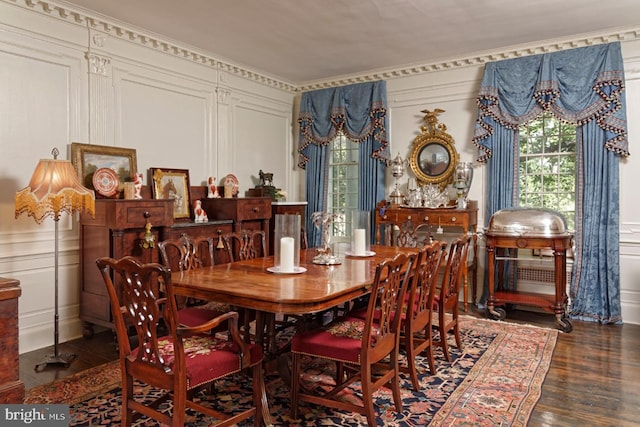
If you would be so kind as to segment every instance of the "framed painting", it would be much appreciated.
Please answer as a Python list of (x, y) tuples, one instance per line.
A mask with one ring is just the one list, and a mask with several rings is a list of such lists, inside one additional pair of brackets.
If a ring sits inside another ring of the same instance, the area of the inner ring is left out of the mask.
[(173, 217), (177, 219), (180, 218), (190, 218), (191, 205), (190, 198), (190, 182), (188, 170), (182, 169), (171, 169), (154, 167), (150, 168), (152, 184), (152, 196), (156, 199), (173, 199), (174, 203)]
[(93, 183), (93, 175), (98, 169), (107, 168), (114, 170), (118, 177), (119, 183), (119, 190), (122, 190), (125, 182), (131, 182), (134, 176), (137, 172), (137, 158), (135, 149), (79, 143), (71, 143), (71, 160), (80, 180), (85, 187), (95, 190)]

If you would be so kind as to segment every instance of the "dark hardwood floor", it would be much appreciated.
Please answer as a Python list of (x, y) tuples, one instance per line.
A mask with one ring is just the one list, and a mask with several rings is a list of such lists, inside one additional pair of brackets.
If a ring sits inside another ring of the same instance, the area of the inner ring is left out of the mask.
[[(528, 426), (551, 426), (555, 427), (570, 426), (637, 426), (640, 418), (640, 325), (603, 325), (587, 322), (573, 321), (573, 332), (560, 334), (553, 356), (551, 367), (543, 385), (542, 394), (529, 422)], [(116, 359), (117, 355), (113, 334), (109, 331), (98, 333), (91, 339), (80, 339), (60, 344), (61, 352), (75, 352), (78, 356), (69, 368), (48, 367), (42, 372), (34, 372), (34, 368), (52, 348), (42, 349), (20, 355), (20, 376), (28, 389)], [(516, 310), (508, 313), (507, 321), (531, 324), (546, 327), (555, 328), (554, 318), (550, 315)], [(484, 318), (483, 313), (471, 308), (467, 314)]]

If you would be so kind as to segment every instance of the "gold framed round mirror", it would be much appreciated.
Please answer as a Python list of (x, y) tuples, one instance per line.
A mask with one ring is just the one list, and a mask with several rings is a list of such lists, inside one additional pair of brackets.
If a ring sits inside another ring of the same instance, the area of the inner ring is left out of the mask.
[(409, 159), (409, 164), (418, 181), (423, 184), (432, 184), (439, 185), (442, 190), (451, 182), (456, 165), (459, 160), (459, 156), (455, 148), (453, 138), (446, 131), (446, 127), (443, 123), (438, 123), (437, 115), (445, 111), (437, 108), (432, 112), (428, 110), (421, 111), (426, 114), (424, 120), (427, 123), (421, 127), (421, 133), (414, 139)]

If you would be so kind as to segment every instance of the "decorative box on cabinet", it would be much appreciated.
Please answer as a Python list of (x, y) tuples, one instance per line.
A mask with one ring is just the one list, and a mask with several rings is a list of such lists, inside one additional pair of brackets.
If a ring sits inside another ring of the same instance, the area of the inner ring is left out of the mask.
[(272, 216), (271, 207), (272, 199), (263, 197), (245, 197), (243, 198), (208, 198), (202, 199), (202, 206), (207, 214), (209, 220), (226, 220), (231, 219), (233, 222), (233, 231), (238, 232), (243, 229), (252, 230), (261, 230), (265, 232), (265, 236), (267, 248), (267, 253), (269, 252), (270, 230), (269, 224)]
[(300, 215), (300, 222), (301, 226), (304, 230), (306, 221), (306, 210), (307, 202), (272, 202), (272, 219), (270, 222), (269, 254), (273, 256), (274, 241), (275, 219), (275, 214), (285, 214)]
[(0, 404), (18, 404), (23, 402), (25, 393), (24, 383), (19, 379), (19, 336), (18, 313), (18, 299), (21, 294), (20, 282), (18, 280), (6, 278), (0, 278), (0, 350), (0, 365), (3, 369), (0, 373)]
[[(472, 276), (472, 302), (475, 304), (477, 288), (477, 233), (476, 235), (477, 224), (478, 206), (477, 201), (468, 201), (468, 208), (460, 210), (453, 208), (418, 208), (399, 206), (387, 206), (384, 202), (379, 204), (376, 210), (376, 242), (380, 243), (380, 226), (385, 223), (401, 224), (409, 220), (417, 225), (421, 223), (426, 223), (432, 225), (432, 237), (437, 240), (436, 230), (440, 227), (451, 227), (460, 229), (464, 233), (472, 233), (473, 237), (473, 256), (471, 268)], [(466, 311), (468, 307), (468, 268), (466, 268), (464, 274), (464, 310)]]
[(173, 201), (145, 199), (139, 200), (105, 199), (97, 199), (95, 219), (83, 212), (80, 217), (80, 247), (81, 269), (80, 318), (84, 323), (83, 335), (87, 338), (94, 334), (93, 325), (112, 327), (112, 320), (109, 300), (104, 283), (95, 262), (97, 258), (107, 256), (118, 258), (129, 255), (135, 256), (142, 262), (160, 262), (157, 248), (143, 249), (140, 244), (145, 231), (147, 216), (152, 226), (151, 230), (156, 240), (162, 239), (160, 230), (173, 224)]

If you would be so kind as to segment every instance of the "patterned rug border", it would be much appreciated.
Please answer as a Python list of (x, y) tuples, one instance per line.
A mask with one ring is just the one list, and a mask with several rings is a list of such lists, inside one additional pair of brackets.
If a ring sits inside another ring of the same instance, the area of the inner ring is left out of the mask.
[[(549, 369), (559, 330), (532, 325), (507, 322), (500, 322), (464, 315), (460, 318), (462, 330), (472, 330), (480, 335), (494, 335), (493, 341), (470, 369), (462, 381), (436, 411), (430, 421), (430, 426), (468, 425), (472, 419), (472, 425), (506, 425), (516, 427), (524, 427), (540, 397), (543, 383)], [(47, 384), (35, 387), (27, 391), (25, 403), (66, 403), (73, 405), (88, 401), (120, 387), (121, 383), (119, 361), (113, 361)], [(507, 357), (522, 346), (525, 351), (529, 349), (541, 354), (531, 363), (527, 357), (520, 362), (531, 366), (516, 366), (516, 372), (528, 372), (525, 378), (509, 378), (504, 368), (505, 364), (513, 361)], [(498, 414), (486, 408), (501, 405), (504, 411)], [(501, 394), (509, 396), (520, 393), (519, 399), (510, 400), (502, 398)], [(505, 386), (506, 393), (501, 393), (501, 388)]]
[[(509, 411), (513, 411), (511, 427), (526, 427), (532, 412), (540, 398), (542, 391), (542, 385), (548, 373), (559, 334), (559, 330), (535, 325), (506, 322), (477, 318), (466, 315), (460, 315), (460, 327), (465, 328), (469, 322), (473, 322), (476, 329), (479, 322), (485, 327), (499, 329), (499, 333), (482, 357), (478, 360), (462, 383), (450, 396), (433, 418), (429, 426), (465, 425), (465, 420), (471, 412), (475, 421), (473, 425), (496, 425), (496, 423), (486, 418), (482, 424), (478, 423), (483, 417), (465, 403), (473, 393), (472, 388), (477, 388), (479, 383), (487, 380), (490, 365), (501, 356), (499, 350), (503, 350), (507, 340), (512, 340), (514, 335), (514, 329), (525, 331), (530, 330), (539, 333), (548, 333), (544, 341), (541, 357), (528, 384), (524, 384), (524, 388), (528, 391), (518, 405), (510, 405)], [(499, 380), (500, 372), (496, 372), (494, 386), (500, 388)], [(519, 332), (519, 337), (521, 340), (523, 334)], [(515, 341), (519, 341), (517, 336)]]
[(77, 373), (65, 378), (34, 387), (26, 391), (24, 403), (51, 404), (62, 403), (73, 405), (103, 394), (121, 386), (121, 374), (119, 361), (115, 360)]

